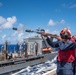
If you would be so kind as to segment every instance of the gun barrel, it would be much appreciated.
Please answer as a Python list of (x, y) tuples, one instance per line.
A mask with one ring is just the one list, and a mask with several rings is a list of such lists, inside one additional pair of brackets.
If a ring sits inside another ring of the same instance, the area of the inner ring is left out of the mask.
[(13, 30), (17, 30), (17, 28), (12, 28)]
[(26, 29), (25, 32), (34, 32), (34, 31)]

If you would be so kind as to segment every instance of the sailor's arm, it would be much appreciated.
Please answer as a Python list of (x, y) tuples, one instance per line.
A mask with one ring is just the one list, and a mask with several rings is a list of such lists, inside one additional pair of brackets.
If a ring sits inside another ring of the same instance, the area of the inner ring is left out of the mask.
[(59, 41), (53, 42), (48, 36), (46, 40), (48, 44), (54, 48), (59, 47)]
[(76, 48), (76, 44), (72, 42), (70, 44), (69, 42), (66, 46), (66, 48), (65, 46), (62, 50), (66, 51), (67, 50), (74, 50)]
[[(51, 35), (53, 34), (48, 34), (44, 32), (45, 33), (39, 33), (43, 36), (46, 37), (46, 40), (48, 44), (54, 48), (59, 47), (59, 43), (60, 37), (57, 37), (57, 38), (53, 36)], [(53, 43), (53, 38), (55, 38), (59, 41), (54, 42)], [(50, 35), (51, 38), (47, 37)]]

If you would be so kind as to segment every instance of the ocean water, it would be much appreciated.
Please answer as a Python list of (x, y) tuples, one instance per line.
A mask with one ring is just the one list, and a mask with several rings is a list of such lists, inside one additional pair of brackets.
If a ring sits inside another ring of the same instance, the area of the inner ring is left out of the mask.
[[(17, 44), (9, 44), (7, 48), (8, 48), (8, 53), (12, 52), (13, 54), (14, 50), (17, 52), (19, 51), (19, 45)], [(0, 44), (0, 52), (3, 50), (4, 44)], [(24, 45), (22, 45), (22, 52), (24, 52)]]

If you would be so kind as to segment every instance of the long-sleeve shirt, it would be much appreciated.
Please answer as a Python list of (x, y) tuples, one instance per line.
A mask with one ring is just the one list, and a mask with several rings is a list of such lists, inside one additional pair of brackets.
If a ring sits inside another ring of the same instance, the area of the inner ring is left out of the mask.
[(71, 50), (75, 49), (76, 46), (74, 45), (76, 44), (71, 41), (65, 43), (62, 41), (61, 40), (59, 41), (54, 42), (52, 41), (48, 38), (46, 39), (48, 43), (48, 44), (54, 48), (58, 48), (65, 51), (66, 50)]

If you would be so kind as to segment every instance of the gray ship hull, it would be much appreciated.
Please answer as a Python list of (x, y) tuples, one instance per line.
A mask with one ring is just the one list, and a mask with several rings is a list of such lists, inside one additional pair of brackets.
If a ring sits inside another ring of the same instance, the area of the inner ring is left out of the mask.
[(50, 53), (39, 56), (27, 58), (20, 58), (16, 60), (13, 60), (7, 61), (3, 63), (4, 62), (0, 63), (0, 65), (3, 65), (5, 65), (1, 67), (1, 66), (0, 67), (0, 75), (11, 75), (12, 72), (15, 72), (24, 68), (28, 66), (30, 66), (42, 63), (47, 61), (48, 60), (52, 60), (57, 54), (57, 52), (53, 52), (55, 53)]

